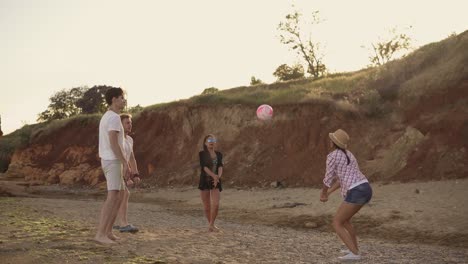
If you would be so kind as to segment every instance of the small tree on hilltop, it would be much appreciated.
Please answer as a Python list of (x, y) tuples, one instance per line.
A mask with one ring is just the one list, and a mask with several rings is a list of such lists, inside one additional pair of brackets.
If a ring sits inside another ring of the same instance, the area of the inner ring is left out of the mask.
[(286, 64), (282, 64), (277, 68), (273, 74), (280, 81), (284, 81), (302, 78), (304, 77), (304, 69), (302, 65), (298, 64), (296, 64), (291, 67)]
[(250, 85), (255, 85), (264, 84), (262, 80), (255, 78), (255, 76), (252, 76), (251, 78)]
[[(326, 74), (326, 67), (323, 62), (323, 55), (319, 52), (320, 42), (314, 42), (310, 36), (308, 38), (304, 38), (303, 33), (300, 27), (301, 22), (299, 18), (303, 15), (295, 10), (292, 14), (288, 14), (285, 21), (279, 23), (278, 30), (282, 32), (280, 39), (281, 43), (287, 45), (305, 60), (307, 67), (307, 72), (316, 78)], [(318, 24), (321, 22), (318, 11), (314, 11), (312, 14), (312, 18), (311, 25)]]
[(214, 87), (211, 87), (209, 88), (204, 89), (204, 90), (201, 94), (201, 95), (205, 95), (214, 94), (218, 92), (220, 90)]
[(398, 33), (396, 28), (394, 28), (389, 31), (390, 35), (391, 36), (385, 39), (379, 38), (379, 41), (371, 44), (372, 48), (372, 53), (369, 57), (372, 66), (380, 66), (385, 64), (395, 58), (397, 54), (410, 49), (412, 39), (405, 33)]
[(132, 113), (130, 114), (135, 114), (139, 112), (143, 111), (144, 108), (141, 105), (137, 104), (136, 106), (130, 107), (128, 108), (127, 112)]

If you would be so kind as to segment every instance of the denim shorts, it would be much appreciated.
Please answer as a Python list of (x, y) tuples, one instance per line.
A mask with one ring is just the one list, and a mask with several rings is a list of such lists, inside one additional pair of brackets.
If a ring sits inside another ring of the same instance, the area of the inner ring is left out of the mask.
[(365, 182), (347, 191), (345, 202), (353, 204), (363, 205), (367, 203), (371, 200), (372, 194), (372, 189), (369, 183)]

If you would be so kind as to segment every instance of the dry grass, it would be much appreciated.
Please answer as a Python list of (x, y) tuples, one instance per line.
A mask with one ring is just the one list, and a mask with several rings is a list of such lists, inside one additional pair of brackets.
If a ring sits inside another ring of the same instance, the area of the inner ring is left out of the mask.
[(30, 140), (34, 140), (34, 141), (47, 136), (71, 123), (73, 123), (79, 126), (85, 126), (91, 123), (98, 122), (102, 114), (84, 114), (65, 119), (59, 120), (55, 120), (48, 122), (41, 123), (41, 124), (31, 131)]

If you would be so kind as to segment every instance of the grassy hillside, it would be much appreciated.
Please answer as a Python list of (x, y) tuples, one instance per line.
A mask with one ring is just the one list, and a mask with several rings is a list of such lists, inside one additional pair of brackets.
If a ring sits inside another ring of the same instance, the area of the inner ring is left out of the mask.
[(250, 86), (243, 86), (221, 91), (215, 94), (193, 96), (189, 99), (167, 104), (160, 104), (147, 107), (147, 110), (154, 109), (175, 104), (247, 104), (256, 105), (266, 103), (275, 105), (312, 102), (316, 100), (342, 100), (357, 106), (371, 116), (378, 116), (393, 109), (384, 109), (387, 103), (398, 99), (410, 104), (419, 97), (436, 90), (443, 91), (458, 84), (468, 76), (468, 51), (468, 31), (441, 41), (423, 46), (402, 59), (392, 61), (381, 67), (369, 68), (354, 72), (332, 74), (318, 79), (305, 79)]

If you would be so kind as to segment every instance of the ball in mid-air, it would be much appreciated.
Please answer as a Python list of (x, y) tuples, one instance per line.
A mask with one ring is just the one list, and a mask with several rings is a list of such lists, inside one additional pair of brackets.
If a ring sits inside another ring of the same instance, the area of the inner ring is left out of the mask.
[(273, 109), (271, 106), (266, 104), (261, 104), (257, 109), (256, 113), (257, 117), (261, 120), (268, 120), (272, 119), (273, 115)]

